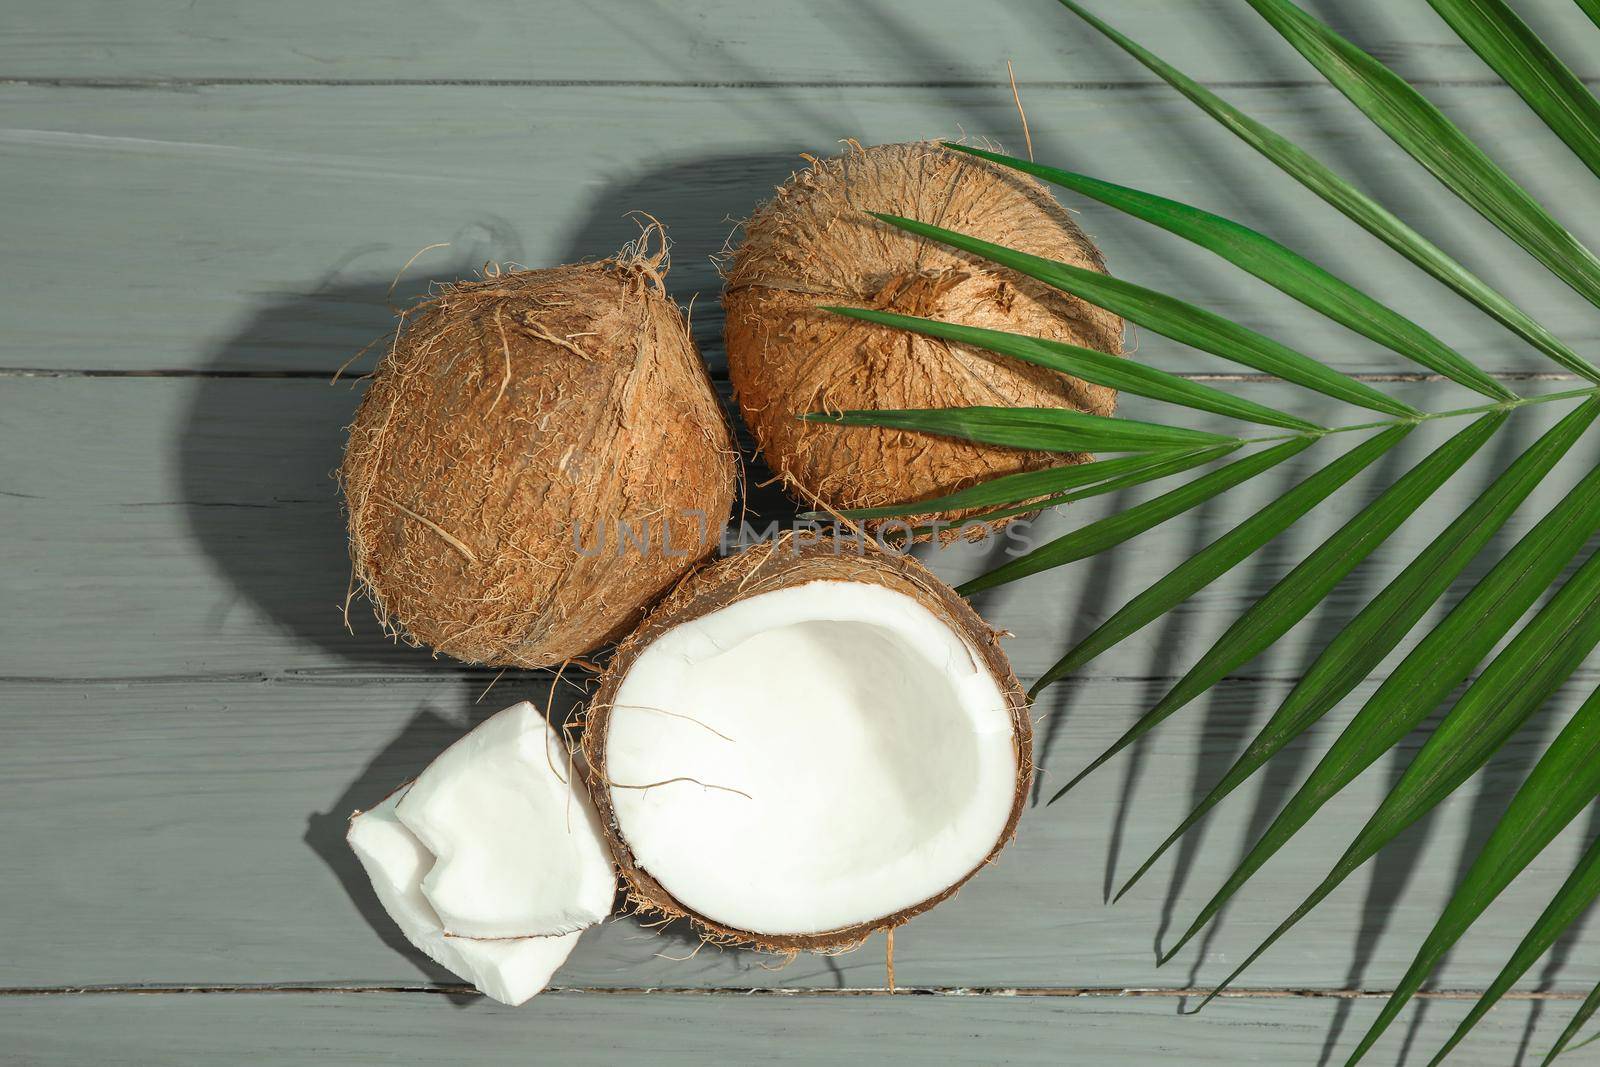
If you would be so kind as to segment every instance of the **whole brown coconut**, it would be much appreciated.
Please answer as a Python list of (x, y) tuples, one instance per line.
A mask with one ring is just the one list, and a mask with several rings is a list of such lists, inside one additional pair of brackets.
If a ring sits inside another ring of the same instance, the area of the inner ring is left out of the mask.
[(904, 431), (800, 422), (797, 415), (823, 410), (933, 408), (991, 405), (1057, 407), (1109, 416), (1114, 409), (1115, 391), (989, 352), (817, 310), (818, 304), (852, 305), (1043, 337), (1121, 355), (1123, 323), (1117, 316), (1016, 273), (882, 223), (865, 214), (870, 210), (914, 218), (1076, 266), (1104, 270), (1101, 254), (1040, 182), (1017, 172), (928, 142), (859, 148), (819, 161), (790, 179), (748, 222), (725, 276), (726, 348), (739, 405), (768, 463), (800, 501), (842, 510), (927, 499), (959, 490), (989, 477), (1088, 460), (1088, 456), (1014, 450)]
[(354, 419), (339, 476), (346, 500), (353, 571), (385, 627), (398, 636), (467, 662), (532, 668), (566, 662), (626, 633), (648, 605), (716, 547), (735, 493), (736, 459), (727, 426), (682, 314), (661, 288), (665, 251), (649, 258), (631, 249), (608, 261), (511, 272), (451, 285), (404, 315)]
[[(950, 897), (1013, 839), (1032, 779), (1032, 733), (1025, 695), (992, 631), (963, 599), (914, 559), (882, 549), (869, 539), (826, 538), (809, 543), (794, 533), (702, 567), (671, 592), (617, 648), (587, 714), (581, 742), (596, 806), (634, 908), (669, 919), (688, 918), (704, 939), (781, 953), (845, 951), (879, 930), (893, 929)], [(890, 909), (865, 909), (845, 923), (791, 921), (778, 931), (708, 913), (718, 890), (741, 911), (781, 893), (808, 905), (844, 880), (868, 881), (894, 864), (920, 833), (940, 869), (905, 890)], [(906, 656), (917, 668), (901, 675), (896, 657), (883, 655), (884, 618), (864, 623), (856, 607), (863, 589), (954, 637), (955, 656), (926, 650), (924, 633)], [(958, 662), (977, 715), (952, 727), (918, 686)], [(658, 678), (661, 664), (702, 687), (638, 702), (640, 677)], [(881, 770), (889, 803), (862, 802), (862, 766)], [(751, 686), (719, 702), (732, 677)], [(986, 813), (974, 826), (963, 819), (976, 806)], [(839, 704), (854, 701), (856, 719), (838, 713)], [(988, 757), (968, 751), (981, 736)], [(827, 666), (812, 670), (819, 647)], [(991, 774), (973, 774), (985, 757)], [(682, 877), (698, 865), (705, 878)]]

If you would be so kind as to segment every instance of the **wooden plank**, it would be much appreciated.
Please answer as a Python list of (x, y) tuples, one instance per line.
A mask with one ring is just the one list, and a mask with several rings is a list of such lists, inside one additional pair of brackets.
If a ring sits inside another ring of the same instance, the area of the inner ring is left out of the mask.
[[(420, 258), (393, 298), (408, 299), (429, 278), (456, 278), (492, 260), (539, 265), (609, 254), (638, 231), (626, 213), (643, 209), (664, 220), (677, 242), (672, 287), (683, 302), (696, 293), (695, 331), (712, 366), (721, 366), (718, 280), (710, 259), (740, 219), (798, 164), (799, 152), (831, 153), (845, 136), (872, 142), (960, 134), (1020, 143), (1016, 112), (1006, 89), (788, 87), (746, 92), (707, 87), (215, 86), (172, 92), (0, 86), (0, 196), (11, 257), (0, 321), (0, 367), (329, 373), (389, 327), (389, 285), (417, 249), (449, 241)], [(1504, 371), (1552, 370), (1552, 365), (1396, 258), (1164, 88), (1110, 93), (1034, 86), (1026, 95), (1038, 157), (1185, 199), (1260, 227), (1385, 297), (1486, 367)], [(1600, 340), (1594, 309), (1553, 281), (1371, 130), (1330, 88), (1238, 89), (1232, 98), (1333, 162), (1583, 350)], [(1073, 203), (1118, 273), (1206, 305), (1353, 372), (1418, 369), (1175, 239), (1102, 208)], [(1593, 179), (1505, 90), (1468, 85), (1439, 89), (1439, 99), (1545, 201), (1566, 204)], [(1143, 333), (1136, 358), (1181, 371), (1239, 369)], [(1563, 211), (1580, 236), (1595, 237), (1594, 220)]]
[[(548, 682), (506, 678), (480, 703), (487, 679), (434, 675), (304, 675), (269, 681), (190, 680), (138, 683), (7, 683), (0, 687), (0, 805), (15, 815), (0, 825), (0, 910), (14, 918), (0, 965), (0, 987), (124, 984), (315, 984), (412, 985), (449, 979), (399, 941), (342, 841), (346, 817), (414, 773), (473, 722), (516, 698), (550, 701)], [(1153, 938), (1191, 916), (1357, 705), (1355, 699), (1327, 717), (1310, 751), (1296, 750), (1230, 803), (1115, 908), (1101, 903), (1110, 878), (1127, 875), (1219, 774), (1287, 685), (1229, 682), (1057, 805), (1030, 808), (1014, 845), (954, 899), (902, 929), (896, 940), (897, 981), (915, 987), (1186, 987), (1220, 979), (1312, 886), (1391, 783), (1396, 766), (1387, 762), (1357, 782), (1249, 885), (1216, 932), (1159, 971), (1149, 955)], [(1474, 783), (1325, 904), (1246, 975), (1245, 988), (1387, 988), (1397, 980), (1472, 854), (1547, 738), (1583, 697), (1565, 694)], [(655, 931), (624, 917), (585, 934), (558, 980), (572, 987), (873, 988), (885, 983), (882, 938), (839, 958), (804, 956), (785, 967), (770, 957), (697, 945), (684, 930)], [(1438, 976), (1440, 988), (1481, 988), (1493, 977), (1596, 827), (1580, 819), (1476, 926)], [(1078, 683), (1039, 745), (1047, 782), (1059, 782), (1123, 731), (1153, 698), (1151, 685), (1095, 679)], [(1522, 984), (1583, 992), (1600, 976), (1593, 954), (1564, 951), (1552, 968), (1537, 967)], [(559, 716), (581, 703), (582, 694), (563, 685), (551, 705)]]
[[(198, 5), (162, 0), (132, 6), (101, 0), (18, 1), (0, 12), (0, 76), (11, 78), (177, 79), (248, 78), (338, 80), (632, 80), (652, 82), (1004, 82), (1007, 57), (1023, 79), (1098, 83), (1150, 78), (1070, 14), (1049, 4), (971, 5), (955, 0), (902, 0), (869, 4), (822, 0), (805, 5), (703, 0), (688, 11), (669, 4), (600, 0), (582, 5), (461, 0), (446, 7), (409, 0), (391, 4), (362, 0), (329, 6), (298, 0), (263, 7), (236, 0)], [(1091, 0), (1091, 9), (1198, 77), (1247, 83), (1309, 77), (1309, 70), (1249, 12), (1223, 0), (1192, 0), (1176, 7), (1168, 0)], [(1305, 6), (1412, 78), (1482, 78), (1489, 74), (1425, 5), (1364, 0), (1325, 0)], [(1531, 0), (1516, 6), (1585, 76), (1600, 74), (1591, 25), (1564, 0)]]
[[(384, 327), (390, 278), (415, 248), (447, 239), (393, 295), (492, 258), (537, 264), (606, 253), (630, 235), (629, 208), (661, 213), (679, 238), (675, 293), (702, 293), (695, 324), (709, 361), (720, 367), (711, 251), (804, 150), (961, 130), (1019, 140), (1001, 62), (1017, 59), (1040, 155), (1239, 215), (1372, 286), (1495, 370), (1524, 373), (1543, 364), (1450, 303), (1248, 156), (1163, 90), (1102, 86), (1147, 78), (1049, 4), (994, 12), (943, 0), (912, 6), (703, 4), (690, 16), (657, 4), (384, 6), (122, 5), (69, 0), (0, 10), (0, 75), (44, 82), (0, 87), (0, 205), (10, 222), (0, 368), (193, 374), (185, 380), (0, 377), (0, 538), (27, 563), (7, 569), (0, 663), (0, 798), (16, 816), (0, 826), (0, 910), (17, 917), (0, 970), (1, 1058), (71, 1062), (392, 1059), (400, 1041), (417, 1058), (598, 1060), (744, 1058), (757, 1040), (772, 1058), (1077, 1062), (1309, 1062), (1339, 1027), (1358, 1027), (1378, 1009), (1371, 1000), (1244, 998), (1179, 1021), (1172, 998), (960, 996), (800, 998), (558, 993), (519, 1013), (419, 992), (25, 997), (17, 987), (151, 984), (425, 987), (445, 977), (396, 942), (339, 841), (344, 815), (407, 775), (492, 706), (547, 691), (542, 677), (511, 675), (475, 704), (490, 675), (439, 664), (339, 626), (345, 571), (331, 469), (355, 394), (314, 380), (235, 381), (226, 374), (324, 375)], [(954, 901), (900, 933), (897, 976), (910, 987), (1182, 988), (1221, 974), (1297, 900), (1395, 775), (1377, 767), (1254, 884), (1214, 937), (1161, 973), (1144, 953), (1153, 933), (1192, 912), (1319, 750), (1292, 753), (1117, 909), (1099, 901), (1215, 777), (1327, 635), (1449, 516), (1443, 503), (1304, 627), (1061, 805), (1030, 811), (1017, 846)], [(1560, 293), (1383, 145), (1350, 139), (1359, 121), (1253, 21), (1208, 0), (1175, 17), (1155, 0), (1127, 0), (1112, 17), (1201, 76), (1256, 85), (1228, 93), (1350, 171), (1581, 346), (1597, 339), (1591, 309)], [(1470, 788), (1333, 900), (1248, 976), (1259, 988), (1373, 989), (1391, 985), (1521, 775), (1582, 693), (1567, 693)], [(1056, 782), (1120, 733), (1272, 578), (1400, 468), (1388, 465), (1270, 552), (1051, 694), (1040, 745)], [(1314, 5), (1413, 77), (1452, 80), (1434, 94), (1551, 203), (1589, 182), (1422, 6), (1361, 3)], [(1031, 676), (1162, 569), (1288, 483), (1252, 487), (1109, 558), (982, 599)], [(771, 971), (748, 953), (692, 951), (693, 940), (619, 920), (587, 936), (559, 980), (569, 989), (866, 989), (882, 984), (882, 946)], [(1214, 306), (1350, 370), (1385, 373), (1399, 364), (1105, 212), (1083, 215), (1122, 273)], [(1597, 825), (1585, 822), (1539, 859), (1437, 976), (1445, 986), (1482, 987)], [(1546, 1042), (1569, 1012), (1520, 1001), (1494, 1015), (1460, 1062), (1511, 1063), (1532, 1020)], [(1589, 77), (1600, 72), (1573, 7), (1525, 4)], [(1600, 973), (1568, 944), (1524, 981), (1579, 996)], [(1145, 337), (1138, 358), (1193, 372), (1219, 366)], [(1436, 1045), (1466, 1005), (1430, 1001), (1418, 1047)], [(934, 561), (951, 580), (975, 573), (998, 556), (964, 547)], [(1448, 495), (1457, 503), (1512, 454), (1502, 447)], [(1524, 414), (1506, 442), (1525, 442), (1560, 411)], [(1451, 390), (1400, 386), (1408, 400), (1442, 408)], [(1299, 403), (1280, 385), (1244, 387), (1270, 403)], [(1396, 458), (1415, 459), (1443, 431), (1427, 428)], [(1079, 508), (1058, 530), (1139, 497)], [(1352, 700), (1322, 725), (1321, 743), (1359, 704)]]
[[(346, 634), (340, 608), (349, 581), (342, 520), (332, 479), (357, 392), (316, 381), (142, 378), (12, 378), (0, 378), (0, 454), (29, 458), (0, 474), (0, 536), (29, 563), (7, 573), (8, 601), (31, 609), (0, 614), (0, 675), (103, 678), (228, 674), (375, 666), (432, 670), (427, 654), (384, 641), (362, 602), (351, 613), (356, 635)], [(1294, 461), (1109, 554), (984, 594), (977, 603), (992, 624), (1015, 634), (1006, 644), (1020, 674), (1037, 678), (1075, 641), (1155, 579), (1351, 442), (1341, 434)], [(1311, 548), (1459, 422), (1445, 419), (1420, 429), (1362, 478), (1267, 549), (1086, 669), (1097, 676), (1169, 677), (1199, 656), (1231, 620)], [(1461, 505), (1568, 406), (1548, 403), (1523, 411), (1447, 490), (1403, 528), (1312, 617), (1246, 673), (1288, 676), (1452, 517)], [(1003, 562), (1010, 552), (1142, 499), (1143, 492), (1098, 497), (992, 543), (924, 553), (940, 575), (957, 582)], [(1591, 442), (1551, 477), (1496, 544), (1501, 552), (1595, 460), (1600, 442)], [(1366, 417), (1277, 383), (1228, 386), (1329, 424)], [(1430, 383), (1387, 386), (1407, 401), (1442, 410), (1467, 399), (1463, 391)], [(795, 510), (773, 489), (757, 497), (758, 515), (787, 520)], [(1128, 402), (1123, 411), (1134, 417), (1171, 417), (1154, 405)], [(1185, 413), (1185, 424), (1232, 432), (1236, 427)]]
[[(634, 1059), (666, 1065), (713, 1062), (814, 1063), (863, 1060), (890, 1065), (971, 1062), (1079, 1067), (1155, 1067), (1176, 1062), (1197, 1067), (1315, 1062), (1331, 1042), (1346, 1051), (1379, 1008), (1377, 1002), (1295, 998), (1230, 1000), (1193, 1017), (1179, 1016), (1172, 998), (860, 997), (815, 999), (547, 994), (521, 1009), (419, 994), (270, 994), (57, 996), (0, 1001), (0, 1035), (19, 1062), (187, 1065), (247, 1061), (280, 1064), (393, 1063), (401, 1048), (406, 1061), (520, 1065), (530, 1062), (609, 1065)], [(1525, 1053), (1535, 1063), (1563, 1028), (1575, 1003), (1509, 1002), (1489, 1015), (1450, 1062), (1461, 1067), (1507, 1067)], [(1438, 1048), (1469, 1008), (1462, 1001), (1430, 1001), (1414, 1035), (1409, 1063)], [(1403, 1020), (1366, 1061), (1375, 1066), (1399, 1063), (1406, 1028)]]

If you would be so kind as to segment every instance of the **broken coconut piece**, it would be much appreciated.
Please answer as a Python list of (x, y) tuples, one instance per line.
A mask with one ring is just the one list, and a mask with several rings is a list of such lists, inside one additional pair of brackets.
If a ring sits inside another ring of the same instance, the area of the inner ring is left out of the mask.
[(507, 938), (572, 933), (599, 922), (610, 914), (616, 890), (613, 865), (586, 788), (558, 734), (532, 705), (524, 701), (492, 716), (440, 754), (418, 777), (395, 809), (399, 819), (437, 859), (420, 887), (449, 935), (466, 938)]
[(436, 859), (399, 820), (395, 810), (407, 787), (402, 786), (375, 808), (352, 817), (346, 839), (362, 864), (381, 903), (409, 942), (429, 957), (497, 1001), (515, 1006), (541, 992), (568, 956), (580, 934), (487, 941), (479, 941), (447, 937), (437, 915), (420, 890), (422, 881)]
[(916, 561), (876, 551), (855, 557), (850, 542), (829, 541), (803, 548), (783, 539), (713, 565), (688, 579), (619, 647), (590, 711), (584, 739), (599, 808), (633, 899), (652, 911), (695, 920), (708, 935), (779, 951), (843, 948), (900, 923), (942, 901), (999, 852), (1015, 830), (1031, 776), (1031, 730), (1024, 695), (993, 635), (968, 605)]

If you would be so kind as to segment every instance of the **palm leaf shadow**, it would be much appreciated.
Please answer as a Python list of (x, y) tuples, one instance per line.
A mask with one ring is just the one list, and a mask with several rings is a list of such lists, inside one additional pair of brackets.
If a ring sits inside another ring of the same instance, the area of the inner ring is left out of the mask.
[[(1033, 709), (1036, 722), (1036, 771), (1031, 802), (1035, 806), (1039, 805), (1049, 774), (1049, 765), (1071, 712), (1078, 686), (1073, 680), (1049, 693), (1049, 708), (1043, 710), (1036, 701)], [(1123, 568), (1120, 556), (1109, 556), (1088, 569), (1080, 599), (1081, 603), (1092, 605), (1107, 603), (1120, 578)], [(1069, 647), (1086, 637), (1103, 619), (1090, 610), (1075, 613), (1070, 633), (1066, 637)], [(1113, 510), (1120, 510), (1128, 505), (1132, 491), (1124, 490), (1111, 495)], [(987, 617), (992, 600), (977, 609)], [(989, 590), (977, 595), (988, 596), (998, 590)]]
[[(1160, 628), (1149, 656), (1141, 689), (1139, 710), (1153, 706), (1175, 681), (1171, 666), (1182, 651), (1187, 635), (1177, 613), (1170, 613), (1156, 623)], [(1153, 738), (1147, 734), (1130, 746), (1107, 852), (1104, 880), (1104, 894), (1108, 900), (1114, 891), (1117, 869), (1130, 815), (1134, 807), (1134, 796)], [(1184, 557), (1192, 556), (1212, 540), (1220, 523), (1219, 500), (1206, 501), (1191, 519), (1192, 531)], [(1163, 907), (1163, 919), (1155, 934), (1155, 951), (1159, 956), (1159, 946), (1169, 922), (1172, 893), (1169, 886), (1168, 902)], [(1209, 736), (1209, 728), (1203, 728), (1201, 736)], [(1198, 775), (1205, 772), (1197, 767), (1194, 773)]]
[[(1221, 769), (1231, 765), (1248, 737), (1245, 724), (1258, 720), (1268, 690), (1259, 685), (1239, 686), (1218, 685), (1207, 691), (1201, 729), (1202, 756), (1195, 761), (1188, 807), (1192, 809), (1208, 794)], [(1180, 839), (1155, 936), (1157, 954), (1174, 920), (1178, 904), (1201, 851), (1207, 824), (1202, 821)], [(1299, 555), (1295, 548), (1296, 532), (1305, 530), (1298, 525), (1266, 546), (1250, 559), (1246, 589), (1266, 589), (1293, 565), (1288, 561)], [(1197, 943), (1186, 984), (1192, 987), (1228, 912), (1224, 908)], [(1315, 462), (1303, 455), (1284, 465), (1287, 469), (1278, 477), (1285, 488), (1301, 480)], [(1253, 673), (1264, 673), (1262, 662), (1277, 654), (1277, 649), (1270, 649), (1255, 663), (1246, 666)], [(1230, 747), (1212, 757), (1208, 746), (1226, 739)], [(1251, 824), (1259, 820), (1263, 809), (1260, 799)], [(1315, 513), (1302, 521), (1315, 522)]]
[[(1592, 911), (1576, 921), (1563, 932), (1549, 951), (1534, 987), (1535, 991), (1546, 992), (1551, 990), (1567, 965), (1577, 944), (1582, 940), (1593, 915)], [(1527, 1058), (1532, 1040), (1545, 1008), (1545, 1001), (1536, 998), (1530, 1003), (1529, 1017), (1524, 1027), (1515, 1062), (1519, 1067)], [(1600, 835), (1600, 803), (1590, 808), (1589, 818), (1581, 839), (1587, 842)]]

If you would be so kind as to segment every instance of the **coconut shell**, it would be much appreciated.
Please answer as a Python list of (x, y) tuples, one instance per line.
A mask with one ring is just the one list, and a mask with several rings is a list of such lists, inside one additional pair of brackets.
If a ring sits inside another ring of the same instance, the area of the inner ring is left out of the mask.
[[(1032, 730), (1027, 698), (993, 632), (967, 602), (916, 560), (881, 548), (869, 539), (811, 538), (803, 533), (794, 533), (702, 567), (668, 595), (614, 652), (587, 714), (581, 742), (595, 804), (623, 879), (627, 896), (634, 909), (670, 920), (688, 919), (705, 940), (791, 955), (799, 951), (837, 952), (855, 947), (875, 932), (893, 929), (949, 898), (1013, 839), (1033, 779)], [(801, 935), (771, 935), (730, 927), (700, 914), (676, 899), (638, 863), (620, 830), (607, 783), (607, 740), (611, 709), (620, 686), (638, 657), (668, 630), (749, 597), (819, 580), (874, 583), (909, 596), (968, 640), (995, 678), (1009, 706), (1018, 770), (1012, 807), (1002, 832), (982, 862), (942, 892), (892, 914), (843, 928)]]
[(1123, 324), (1115, 315), (1002, 267), (886, 225), (865, 213), (872, 210), (915, 218), (1072, 265), (1104, 271), (1101, 253), (1041, 184), (1027, 175), (927, 142), (876, 146), (821, 160), (791, 178), (748, 222), (725, 274), (726, 348), (739, 406), (770, 466), (800, 501), (840, 510), (930, 499), (996, 476), (1087, 460), (1089, 456), (1023, 451), (898, 430), (803, 423), (796, 416), (823, 410), (937, 408), (983, 405), (1068, 408), (1105, 416), (1114, 411), (1115, 391), (1004, 356), (818, 310), (824, 303), (857, 306), (1042, 337), (1121, 355)]
[[(451, 285), (405, 313), (352, 423), (340, 477), (346, 501), (354, 573), (385, 627), (400, 638), (470, 663), (536, 668), (564, 662), (626, 634), (648, 605), (716, 547), (731, 508), (738, 466), (727, 426), (681, 311), (662, 291), (660, 261), (631, 253), (601, 262), (508, 273)], [(619, 523), (648, 534), (648, 544), (623, 543)]]

